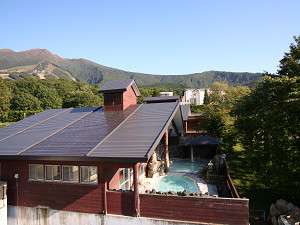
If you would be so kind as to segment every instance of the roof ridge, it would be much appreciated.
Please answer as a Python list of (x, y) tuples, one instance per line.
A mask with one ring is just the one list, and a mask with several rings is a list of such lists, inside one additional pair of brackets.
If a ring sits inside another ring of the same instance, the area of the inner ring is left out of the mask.
[(9, 138), (17, 135), (24, 132), (25, 131), (34, 127), (47, 121), (48, 120), (53, 118), (59, 115), (60, 114), (65, 112), (69, 110), (70, 109), (66, 109), (62, 110), (61, 112), (59, 112), (56, 114), (49, 117), (48, 118), (38, 122), (20, 131), (10, 135), (4, 138), (0, 139), (0, 142)]
[[(103, 107), (99, 107), (86, 114), (73, 121), (60, 129), (51, 134), (37, 142), (31, 145), (23, 150), (17, 153), (19, 154), (16, 155), (20, 155), (28, 150), (44, 141), (56, 134), (70, 126), (79, 121), (88, 115), (89, 115), (94, 112), (97, 111), (97, 110), (102, 108)], [(75, 108), (70, 108), (73, 109)]]
[(108, 138), (117, 130), (132, 116), (140, 109), (143, 104), (140, 104), (131, 114), (126, 117), (128, 118), (126, 118), (116, 127), (108, 134), (93, 148), (86, 154), (86, 156), (90, 156), (90, 153), (91, 155), (93, 151), (98, 147)]

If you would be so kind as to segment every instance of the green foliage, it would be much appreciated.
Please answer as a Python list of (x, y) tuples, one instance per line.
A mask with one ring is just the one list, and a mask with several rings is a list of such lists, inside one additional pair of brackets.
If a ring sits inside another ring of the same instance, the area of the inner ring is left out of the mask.
[(100, 106), (103, 101), (101, 97), (93, 94), (92, 92), (88, 92), (78, 91), (74, 93), (69, 97), (70, 98), (65, 99), (64, 104), (63, 106), (67, 108), (70, 107), (75, 107), (94, 106)]
[(39, 110), (37, 111), (28, 110), (28, 111), (23, 110), (21, 111), (9, 111), (4, 114), (0, 117), (0, 121), (5, 123), (16, 122), (25, 118), (25, 117), (33, 115), (42, 111)]
[(11, 93), (11, 91), (6, 81), (1, 78), (0, 79), (0, 115), (8, 111), (9, 111), (10, 107)]
[(226, 83), (222, 82), (216, 82), (211, 85), (210, 89), (209, 102), (201, 106), (192, 106), (192, 112), (197, 112), (202, 114), (204, 120), (198, 129), (207, 131), (207, 133), (213, 136), (219, 137), (222, 141), (222, 146), (223, 151), (228, 152), (232, 152), (233, 147), (235, 144), (235, 138), (236, 134), (234, 126), (234, 117), (230, 114), (234, 106), (239, 100), (240, 98), (249, 94), (251, 90), (247, 87), (243, 86), (230, 86)]
[(41, 110), (41, 105), (39, 99), (35, 97), (29, 93), (23, 92), (18, 92), (14, 94), (14, 96), (11, 101), (11, 109), (14, 110), (18, 110), (20, 111), (25, 110), (23, 111), (32, 110)]
[(240, 140), (246, 152), (246, 159), (257, 179), (268, 188), (284, 191), (293, 191), (300, 190), (300, 153), (299, 149), (300, 145), (300, 77), (287, 76), (275, 77), (266, 76), (265, 78), (250, 95), (243, 98), (236, 106), (234, 113), (237, 117), (236, 124)]
[(283, 59), (280, 62), (279, 68), (280, 66), (280, 68), (278, 72), (279, 75), (285, 75), (290, 77), (299, 76), (300, 76), (300, 36), (296, 37), (294, 37), (295, 43), (292, 43), (290, 46), (290, 51), (284, 55)]
[(139, 102), (142, 102), (144, 97), (152, 97), (159, 96), (160, 94), (160, 92), (164, 92), (168, 91), (173, 92), (174, 95), (177, 96), (183, 96), (185, 88), (182, 86), (176, 86), (172, 85), (168, 84), (170, 85), (161, 85), (145, 87), (140, 87), (139, 89), (141, 93), (141, 95), (139, 98)]
[(48, 79), (42, 80), (32, 77), (27, 77), (27, 78), (10, 81), (0, 79), (0, 87), (2, 91), (0, 93), (3, 97), (0, 102), (0, 109), (7, 109), (2, 111), (0, 117), (0, 121), (4, 122), (17, 121), (24, 118), (24, 117), (43, 110), (51, 108), (72, 107), (99, 106), (102, 104), (103, 100), (98, 87), (84, 83), (61, 79)]

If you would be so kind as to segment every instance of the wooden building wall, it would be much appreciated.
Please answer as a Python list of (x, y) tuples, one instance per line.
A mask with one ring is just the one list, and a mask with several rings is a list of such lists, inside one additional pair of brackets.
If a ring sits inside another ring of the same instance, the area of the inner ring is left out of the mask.
[(136, 105), (137, 103), (137, 98), (135, 93), (132, 87), (129, 87), (127, 91), (122, 92), (104, 93), (104, 110), (107, 111), (119, 111), (124, 110), (130, 106), (132, 105)]
[(123, 93), (123, 110), (125, 110), (127, 108), (132, 105), (136, 105), (137, 103), (137, 98), (135, 93), (132, 87), (129, 87), (131, 88), (127, 88), (129, 89)]
[(124, 215), (129, 216), (133, 216), (134, 214), (134, 192), (132, 191), (107, 191), (107, 200), (108, 198), (107, 205), (107, 211), (109, 214)]
[[(52, 209), (91, 213), (102, 213), (104, 209), (104, 196), (105, 180), (113, 180), (115, 186), (119, 184), (118, 176), (116, 176), (119, 167), (128, 167), (131, 165), (123, 164), (104, 164), (93, 162), (74, 162), (70, 161), (66, 162), (48, 161), (36, 161), (14, 160), (7, 160), (3, 161), (0, 161), (1, 169), (1, 179), (7, 181), (8, 204), (13, 205), (17, 205), (31, 207), (43, 206), (52, 208)], [(83, 165), (98, 166), (98, 184), (88, 184), (72, 183), (58, 182), (36, 181), (28, 181), (28, 164), (33, 163), (60, 165), (76, 165), (78, 166)], [(18, 183), (14, 177), (14, 173), (18, 173), (20, 177)]]
[(123, 109), (123, 93), (121, 92), (117, 93), (104, 93), (104, 110), (107, 111), (122, 111)]

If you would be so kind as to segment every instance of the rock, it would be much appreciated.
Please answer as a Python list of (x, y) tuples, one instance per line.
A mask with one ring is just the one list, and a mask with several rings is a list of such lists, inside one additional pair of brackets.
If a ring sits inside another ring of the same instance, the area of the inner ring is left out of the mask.
[(280, 212), (275, 205), (276, 204), (271, 204), (270, 211), (270, 216), (272, 217), (276, 217), (280, 215)]
[(287, 205), (288, 212), (292, 212), (295, 207), (296, 206), (292, 203), (290, 201)]
[(298, 221), (296, 222), (300, 221), (300, 209), (297, 207), (295, 207), (291, 213), (291, 218), (296, 221)]
[(271, 219), (272, 225), (278, 225), (278, 221), (276, 217), (274, 215)]
[(280, 199), (276, 201), (275, 205), (278, 210), (279, 210), (280, 214), (286, 214), (288, 211), (288, 206), (287, 208), (288, 202), (286, 200)]

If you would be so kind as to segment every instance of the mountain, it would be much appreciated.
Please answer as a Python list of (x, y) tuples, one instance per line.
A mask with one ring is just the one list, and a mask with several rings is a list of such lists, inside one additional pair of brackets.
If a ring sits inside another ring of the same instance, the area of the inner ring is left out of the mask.
[(234, 72), (212, 71), (182, 75), (158, 75), (130, 72), (118, 69), (107, 67), (85, 59), (69, 59), (61, 57), (52, 53), (46, 49), (34, 49), (18, 52), (8, 49), (0, 49), (0, 77), (14, 79), (30, 75), (36, 76), (42, 79), (49, 77), (61, 78), (84, 81), (95, 84), (100, 84), (107, 80), (124, 79), (135, 79), (139, 85), (145, 86), (164, 85), (191, 87), (196, 88), (206, 87), (215, 81), (225, 81), (231, 84), (249, 85), (253, 83), (261, 77), (261, 73)]

